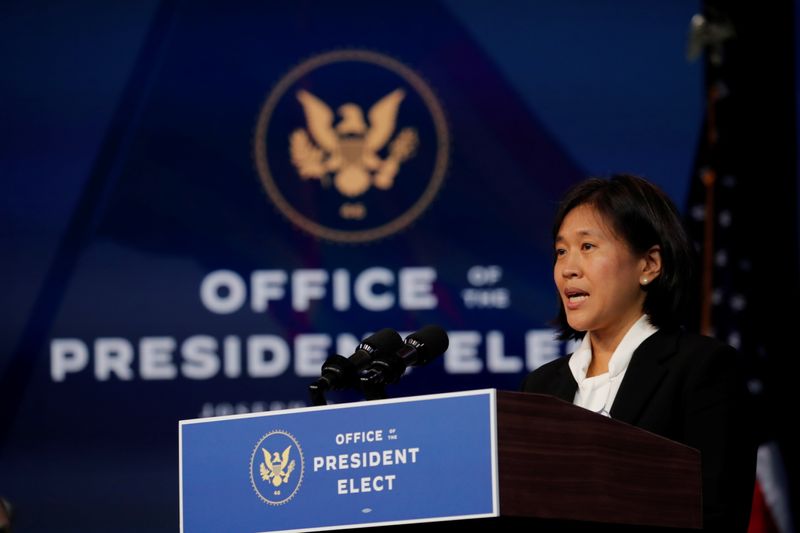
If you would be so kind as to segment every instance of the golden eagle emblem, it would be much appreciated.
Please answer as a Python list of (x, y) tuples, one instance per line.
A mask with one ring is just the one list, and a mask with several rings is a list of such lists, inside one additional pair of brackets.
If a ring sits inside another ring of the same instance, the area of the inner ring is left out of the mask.
[(277, 488), (282, 484), (288, 482), (289, 478), (295, 467), (295, 460), (289, 461), (291, 445), (284, 450), (282, 454), (275, 452), (271, 455), (267, 449), (262, 448), (265, 460), (260, 465), (259, 469), (262, 480), (271, 482), (273, 486)]
[[(418, 134), (413, 128), (405, 128), (391, 140), (396, 128), (396, 121), (400, 104), (405, 96), (405, 92), (398, 88), (382, 98), (371, 107), (367, 114), (369, 125), (365, 122), (362, 109), (354, 103), (346, 103), (337, 109), (341, 119), (334, 127), (335, 115), (328, 105), (308, 91), (301, 90), (296, 94), (305, 114), (307, 129), (297, 128), (290, 136), (290, 158), (302, 179), (319, 179), (324, 186), (329, 185), (330, 176), (333, 175), (333, 185), (342, 195), (353, 198), (363, 194), (372, 186), (385, 190), (392, 187), (400, 165), (415, 152), (418, 142)], [(388, 144), (388, 156), (383, 160), (378, 154)]]

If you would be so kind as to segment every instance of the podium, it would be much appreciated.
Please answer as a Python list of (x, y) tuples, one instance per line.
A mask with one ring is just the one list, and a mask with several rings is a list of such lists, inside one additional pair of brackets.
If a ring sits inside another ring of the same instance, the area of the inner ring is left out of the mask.
[(640, 527), (693, 529), (702, 527), (700, 452), (640, 429), (544, 395), (486, 390), (472, 391), (183, 421), (179, 425), (180, 477), (180, 527), (182, 532), (222, 531), (233, 532), (308, 531), (415, 524), (405, 528), (447, 529), (446, 522), (469, 519), (509, 520), (530, 531), (530, 524), (542, 524), (541, 531), (574, 530), (627, 530)]

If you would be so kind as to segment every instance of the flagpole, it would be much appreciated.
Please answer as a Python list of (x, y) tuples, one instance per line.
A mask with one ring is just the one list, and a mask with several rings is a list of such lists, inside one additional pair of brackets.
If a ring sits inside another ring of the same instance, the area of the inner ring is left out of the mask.
[(720, 93), (716, 83), (712, 83), (708, 90), (707, 105), (706, 136), (708, 152), (711, 156), (711, 161), (702, 171), (701, 179), (705, 189), (705, 206), (702, 275), (702, 294), (700, 331), (707, 336), (712, 334), (712, 311), (714, 251), (714, 220), (715, 216), (714, 195), (717, 173), (713, 166), (716, 143), (718, 138), (716, 123), (716, 106)]
[(712, 336), (713, 310), (714, 229), (716, 221), (715, 204), (715, 192), (718, 173), (716, 168), (719, 136), (717, 125), (717, 105), (726, 90), (722, 80), (720, 70), (723, 63), (723, 44), (736, 35), (731, 23), (719, 14), (717, 10), (706, 3), (703, 14), (696, 14), (691, 20), (687, 57), (690, 61), (699, 58), (705, 51), (706, 81), (707, 90), (706, 99), (705, 141), (707, 158), (707, 163), (700, 172), (700, 179), (703, 185), (705, 195), (701, 273), (700, 332), (706, 335)]

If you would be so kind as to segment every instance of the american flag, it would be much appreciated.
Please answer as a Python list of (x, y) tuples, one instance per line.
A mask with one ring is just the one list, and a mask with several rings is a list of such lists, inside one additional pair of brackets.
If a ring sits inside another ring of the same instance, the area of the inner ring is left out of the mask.
[(763, 220), (772, 214), (763, 212), (763, 190), (770, 188), (769, 176), (754, 172), (751, 138), (754, 132), (742, 115), (744, 109), (751, 104), (752, 93), (744, 94), (740, 63), (736, 63), (739, 46), (732, 23), (718, 12), (706, 12), (705, 16), (696, 16), (692, 22), (694, 33), (690, 41), (690, 49), (700, 47), (706, 49), (706, 75), (707, 107), (702, 136), (690, 185), (686, 224), (697, 251), (700, 264), (697, 297), (688, 326), (731, 345), (744, 356), (749, 373), (749, 388), (758, 412), (760, 445), (757, 462), (757, 477), (749, 533), (794, 533), (786, 472), (778, 441), (781, 418), (775, 412), (783, 407), (771, 389), (774, 357), (787, 357), (785, 348), (776, 354), (771, 318), (775, 311), (775, 287), (768, 288), (764, 281), (780, 252), (772, 255), (758, 228), (769, 227)]

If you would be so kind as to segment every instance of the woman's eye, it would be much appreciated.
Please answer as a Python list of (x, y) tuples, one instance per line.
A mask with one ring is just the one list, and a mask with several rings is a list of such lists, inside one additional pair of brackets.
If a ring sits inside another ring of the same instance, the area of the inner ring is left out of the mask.
[(590, 243), (583, 243), (581, 246), (582, 250), (589, 250), (595, 247), (594, 246), (594, 245)]
[(565, 249), (561, 248), (557, 249), (556, 248), (555, 253), (556, 257), (559, 257), (565, 255), (566, 251)]

